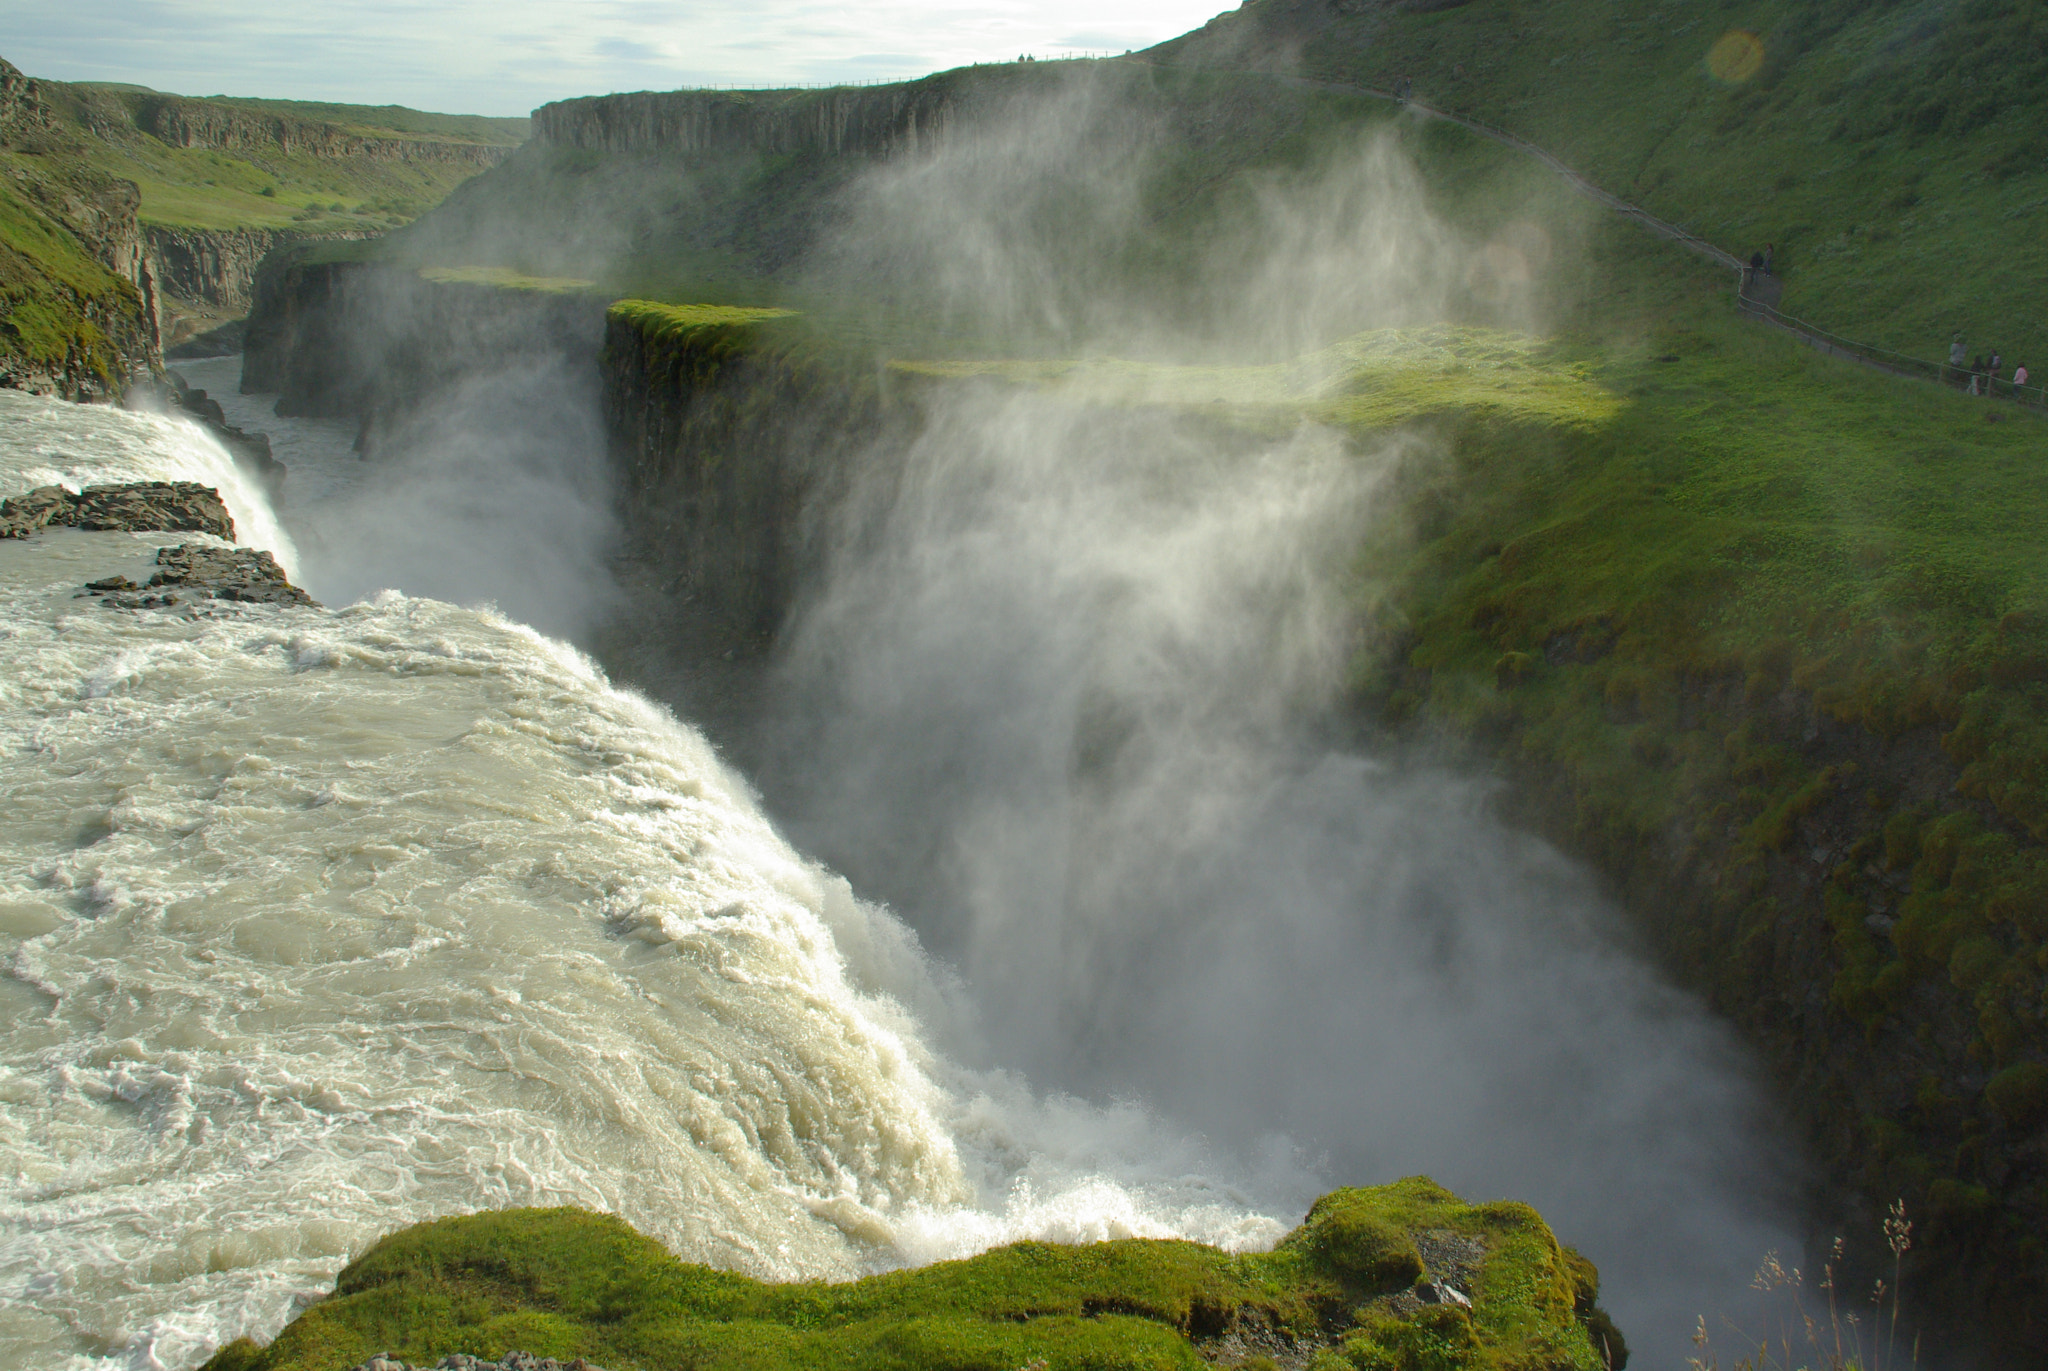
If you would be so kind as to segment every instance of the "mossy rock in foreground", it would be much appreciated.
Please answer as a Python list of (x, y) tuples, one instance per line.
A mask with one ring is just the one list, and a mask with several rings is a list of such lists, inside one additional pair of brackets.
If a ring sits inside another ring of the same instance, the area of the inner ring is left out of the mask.
[(386, 1237), (341, 1273), (334, 1296), (310, 1308), (266, 1348), (243, 1339), (220, 1350), (205, 1371), (344, 1371), (382, 1350), (427, 1366), (456, 1351), (496, 1358), (513, 1347), (564, 1360), (581, 1356), (616, 1371), (686, 1368), (916, 1368), (920, 1371), (1012, 1371), (1035, 1364), (1061, 1370), (1263, 1365), (1265, 1357), (1322, 1371), (1453, 1371), (1603, 1371), (1627, 1356), (1597, 1305), (1594, 1267), (1558, 1242), (1532, 1208), (1505, 1202), (1469, 1206), (1423, 1177), (1390, 1185), (1328, 1194), (1273, 1252), (1235, 1255), (1183, 1240), (1126, 1240), (1074, 1247), (1026, 1241), (966, 1259), (849, 1282), (774, 1285), (680, 1260), (615, 1217), (566, 1208), (499, 1211), (421, 1224)]

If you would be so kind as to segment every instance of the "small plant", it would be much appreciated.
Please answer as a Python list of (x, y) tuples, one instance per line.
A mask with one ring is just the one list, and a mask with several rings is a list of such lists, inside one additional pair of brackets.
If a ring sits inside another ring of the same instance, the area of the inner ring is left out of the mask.
[[(1752, 1289), (1784, 1299), (1777, 1333), (1755, 1337), (1729, 1325), (1738, 1350), (1733, 1361), (1723, 1366), (1709, 1333), (1705, 1316), (1699, 1317), (1692, 1339), (1697, 1352), (1688, 1360), (1689, 1371), (1902, 1371), (1898, 1342), (1899, 1290), (1904, 1253), (1910, 1249), (1912, 1227), (1902, 1200), (1894, 1200), (1882, 1224), (1883, 1237), (1893, 1259), (1891, 1280), (1877, 1279), (1867, 1300), (1872, 1307), (1868, 1325), (1860, 1311), (1842, 1306), (1838, 1278), (1846, 1248), (1840, 1236), (1832, 1244), (1817, 1287), (1827, 1301), (1824, 1315), (1808, 1308), (1802, 1271), (1785, 1267), (1776, 1251), (1767, 1252), (1752, 1282)], [(1915, 1337), (1902, 1368), (1918, 1368), (1918, 1341)]]

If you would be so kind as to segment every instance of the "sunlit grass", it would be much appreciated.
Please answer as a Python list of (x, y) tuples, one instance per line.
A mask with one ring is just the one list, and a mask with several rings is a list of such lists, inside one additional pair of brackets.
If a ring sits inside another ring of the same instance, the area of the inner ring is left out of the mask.
[(901, 372), (944, 378), (984, 377), (1049, 389), (1082, 403), (1195, 407), (1215, 405), (1360, 429), (1396, 426), (1447, 411), (1482, 412), (1591, 429), (1613, 420), (1621, 400), (1591, 376), (1588, 363), (1542, 339), (1495, 329), (1447, 326), (1366, 331), (1286, 362), (1251, 366), (1181, 365), (1112, 357), (897, 360), (890, 365)]
[(432, 282), (446, 284), (473, 284), (514, 291), (562, 294), (591, 290), (597, 283), (589, 279), (529, 275), (505, 267), (487, 266), (463, 266), (459, 267), (425, 267), (418, 271), (419, 277)]

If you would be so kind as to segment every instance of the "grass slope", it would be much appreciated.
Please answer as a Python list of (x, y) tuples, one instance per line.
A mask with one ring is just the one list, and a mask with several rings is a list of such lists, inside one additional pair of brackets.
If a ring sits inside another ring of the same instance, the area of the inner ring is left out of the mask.
[(1940, 7), (1896, 0), (1603, 0), (1598, 4), (1481, 0), (1450, 7), (1253, 0), (1199, 31), (1144, 54), (1153, 61), (1276, 66), (1312, 77), (1389, 89), (1405, 75), (1422, 101), (1482, 118), (1546, 147), (1605, 187), (1742, 255), (1773, 241), (1786, 283), (1785, 310), (1835, 332), (1928, 360), (1944, 360), (1952, 332), (1962, 330), (1971, 349), (2041, 366), (2048, 353), (2048, 6), (2040, 0), (1968, 0)]
[[(436, 148), (465, 152), (510, 149), (524, 139), (526, 121), (434, 114), (406, 109), (212, 97), (196, 100), (125, 85), (38, 81), (36, 95), (55, 117), (35, 152), (78, 159), (101, 175), (134, 182), (142, 192), (138, 215), (143, 224), (202, 230), (269, 228), (311, 231), (379, 230), (412, 220), (484, 167), (485, 162), (432, 155)], [(215, 139), (225, 146), (178, 146), (148, 132), (167, 111), (187, 122), (230, 131)], [(349, 139), (415, 145), (423, 155), (337, 156)]]
[[(207, 1371), (332, 1371), (386, 1350), (419, 1365), (458, 1351), (496, 1356), (515, 1348), (564, 1359), (582, 1355), (617, 1371), (667, 1368), (902, 1368), (906, 1371), (1007, 1371), (1033, 1365), (1080, 1369), (1205, 1367), (1197, 1345), (1231, 1333), (1323, 1348), (1314, 1365), (1327, 1371), (1412, 1367), (1446, 1371), (1593, 1371), (1608, 1364), (1595, 1339), (1625, 1357), (1618, 1335), (1596, 1306), (1597, 1275), (1586, 1261), (1558, 1244), (1532, 1209), (1508, 1202), (1471, 1206), (1418, 1177), (1390, 1186), (1333, 1192), (1274, 1253), (1233, 1255), (1184, 1241), (1128, 1240), (1073, 1247), (1023, 1242), (972, 1258), (845, 1283), (773, 1285), (680, 1261), (615, 1218), (571, 1209), (501, 1211), (419, 1225), (385, 1238), (342, 1272), (333, 1298), (311, 1307), (264, 1349), (245, 1339), (221, 1349)], [(1469, 1291), (1472, 1307), (1420, 1304), (1409, 1290), (1426, 1277)]]
[(132, 284), (117, 276), (89, 252), (61, 217), (50, 210), (41, 182), (26, 175), (6, 175), (8, 158), (0, 153), (0, 372), (10, 373), (13, 384), (61, 382), (67, 373), (90, 391), (116, 389), (125, 370), (124, 345), (135, 346), (141, 306)]

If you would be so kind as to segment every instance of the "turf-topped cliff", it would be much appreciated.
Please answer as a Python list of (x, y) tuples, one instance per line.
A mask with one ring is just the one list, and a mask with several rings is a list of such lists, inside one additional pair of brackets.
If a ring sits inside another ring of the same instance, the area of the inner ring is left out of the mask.
[(1507, 1201), (1469, 1206), (1423, 1178), (1375, 1188), (1332, 1192), (1273, 1253), (1233, 1255), (1189, 1242), (1133, 1239), (1072, 1247), (1027, 1241), (967, 1259), (845, 1283), (774, 1285), (680, 1261), (615, 1218), (569, 1209), (507, 1211), (423, 1224), (385, 1238), (343, 1271), (335, 1290), (262, 1348), (243, 1340), (220, 1350), (208, 1371), (334, 1371), (387, 1351), (416, 1364), (457, 1352), (496, 1357), (511, 1347), (563, 1359), (582, 1356), (616, 1371), (662, 1368), (900, 1368), (934, 1371), (1041, 1366), (1111, 1368), (1313, 1365), (1326, 1371), (1426, 1366), (1452, 1371), (1597, 1371), (1626, 1361), (1620, 1335), (1597, 1307), (1598, 1277), (1591, 1264), (1558, 1243), (1533, 1210)]

